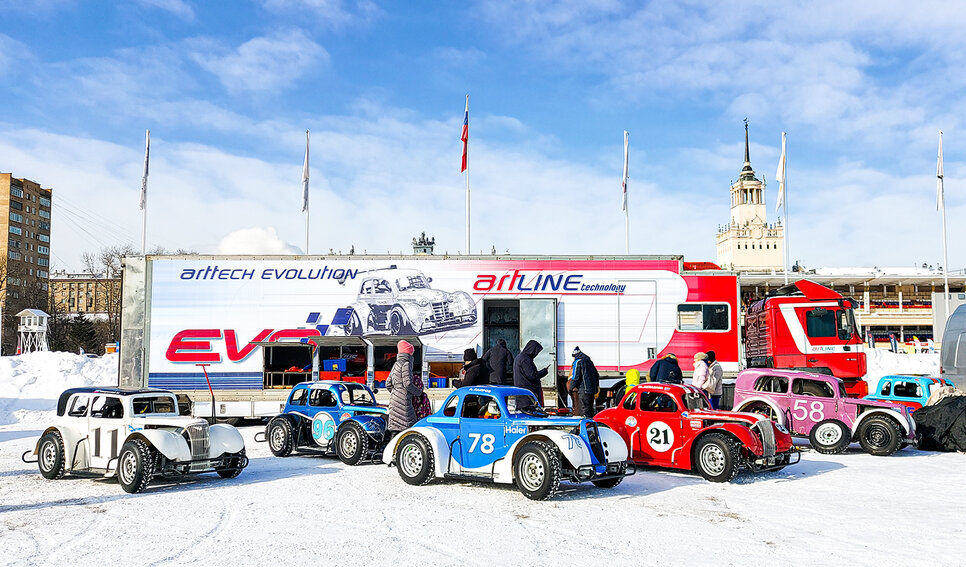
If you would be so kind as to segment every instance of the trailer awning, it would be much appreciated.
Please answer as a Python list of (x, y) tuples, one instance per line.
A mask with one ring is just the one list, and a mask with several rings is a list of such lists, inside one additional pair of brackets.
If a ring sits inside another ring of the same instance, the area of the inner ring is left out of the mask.
[(384, 347), (387, 346), (394, 346), (401, 340), (405, 340), (415, 347), (421, 347), (423, 344), (417, 335), (368, 335), (362, 338), (366, 341), (374, 346)]

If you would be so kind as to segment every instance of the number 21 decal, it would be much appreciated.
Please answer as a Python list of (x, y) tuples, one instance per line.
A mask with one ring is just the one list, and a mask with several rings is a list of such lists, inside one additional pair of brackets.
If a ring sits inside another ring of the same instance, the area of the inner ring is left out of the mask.
[(672, 446), (674, 442), (674, 435), (673, 431), (666, 423), (659, 421), (655, 421), (650, 424), (645, 432), (647, 441), (652, 450), (662, 453), (668, 451)]

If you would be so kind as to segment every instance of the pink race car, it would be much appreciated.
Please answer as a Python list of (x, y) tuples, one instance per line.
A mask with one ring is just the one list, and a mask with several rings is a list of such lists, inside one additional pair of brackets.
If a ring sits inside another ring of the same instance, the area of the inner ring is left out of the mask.
[(847, 397), (843, 381), (833, 376), (799, 371), (768, 369), (747, 369), (738, 375), (735, 386), (733, 407), (738, 411), (762, 413), (787, 428), (794, 435), (808, 437), (813, 448), (822, 453), (831, 454), (843, 452), (851, 442), (857, 440), (864, 450), (874, 455), (891, 455), (904, 446), (915, 442), (915, 425), (906, 406), (889, 403)]

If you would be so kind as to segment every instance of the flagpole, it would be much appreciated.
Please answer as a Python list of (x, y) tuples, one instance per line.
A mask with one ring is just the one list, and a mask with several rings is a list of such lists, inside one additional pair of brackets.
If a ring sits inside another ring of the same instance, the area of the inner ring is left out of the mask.
[(471, 226), (471, 216), (470, 209), (471, 199), (468, 167), (467, 163), (468, 145), (468, 95), (467, 93), (465, 103), (464, 124), (461, 132), (462, 150), (462, 160), (461, 171), (465, 172), (466, 192), (465, 198), (466, 218), (465, 236), (466, 240), (466, 254), (471, 254), (471, 234), (470, 230)]
[(142, 214), (142, 225), (141, 254), (143, 257), (146, 253), (146, 202), (147, 180), (149, 172), (149, 158), (150, 136), (150, 130), (146, 129), (146, 135), (145, 156), (141, 190), (140, 201), (140, 207)]
[(303, 167), (302, 186), (303, 184), (303, 210), (305, 213), (305, 243), (304, 254), (309, 255), (309, 236), (310, 218), (309, 195), (309, 130), (306, 130), (306, 146)]
[(622, 180), (623, 206), (625, 221), (625, 254), (629, 256), (629, 214), (627, 189), (628, 167), (628, 159), (629, 135), (628, 131), (624, 130), (624, 159)]
[(790, 263), (790, 259), (788, 231), (788, 215), (786, 177), (786, 133), (782, 131), (782, 148), (779, 166), (776, 176), (779, 186), (779, 191), (776, 203), (776, 212), (779, 207), (783, 207), (784, 219), (784, 256), (783, 260), (784, 282), (786, 286), (789, 282), (788, 271)]
[(942, 138), (942, 130), (939, 133), (939, 149), (937, 171), (937, 184), (938, 200), (937, 205), (941, 211), (942, 227), (943, 259), (944, 285), (945, 309), (945, 316), (948, 321), (950, 315), (949, 310), (949, 294), (948, 271), (949, 271), (947, 249), (946, 226), (946, 220), (944, 202), (944, 189), (943, 184), (944, 180), (943, 163)]

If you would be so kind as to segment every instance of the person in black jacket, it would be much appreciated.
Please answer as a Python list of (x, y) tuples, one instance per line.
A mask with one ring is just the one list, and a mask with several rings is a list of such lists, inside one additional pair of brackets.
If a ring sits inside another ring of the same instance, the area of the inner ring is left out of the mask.
[(481, 358), (489, 368), (489, 383), (493, 385), (513, 385), (512, 370), (514, 361), (512, 354), (508, 351), (505, 339), (498, 339), (496, 344), (485, 352)]
[(574, 360), (571, 380), (569, 386), (571, 391), (575, 392), (580, 401), (575, 405), (579, 410), (581, 416), (592, 418), (596, 413), (596, 398), (599, 388), (599, 374), (593, 361), (576, 346), (573, 352)]
[(462, 370), (463, 377), (457, 387), (474, 386), (486, 385), (488, 382), (488, 377), (485, 366), (482, 360), (478, 358), (474, 348), (469, 348), (464, 350), (464, 366)]
[(542, 386), (540, 380), (548, 374), (548, 366), (538, 371), (535, 366), (534, 359), (543, 349), (542, 345), (535, 340), (530, 340), (516, 357), (513, 364), (514, 380), (514, 385), (531, 391), (535, 396), (541, 407), (544, 405), (544, 399)]
[(656, 382), (679, 384), (683, 384), (683, 374), (679, 366), (676, 356), (672, 353), (668, 353), (651, 367), (649, 374), (651, 381)]

